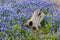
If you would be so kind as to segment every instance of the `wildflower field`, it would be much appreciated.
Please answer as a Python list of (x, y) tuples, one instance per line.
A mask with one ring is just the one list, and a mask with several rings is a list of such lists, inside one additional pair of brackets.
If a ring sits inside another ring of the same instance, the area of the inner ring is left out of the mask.
[[(0, 40), (60, 40), (60, 10), (58, 10), (56, 9), (56, 5), (55, 4), (57, 3), (53, 2), (48, 2), (44, 0), (27, 0), (23, 1), (17, 0), (0, 0)], [(39, 37), (35, 37), (35, 36), (32, 30), (24, 26), (24, 24), (32, 15), (34, 11), (34, 10), (38, 9), (39, 9), (44, 12), (45, 16), (46, 15), (44, 19), (41, 23), (42, 28), (39, 30), (40, 34), (39, 33)]]

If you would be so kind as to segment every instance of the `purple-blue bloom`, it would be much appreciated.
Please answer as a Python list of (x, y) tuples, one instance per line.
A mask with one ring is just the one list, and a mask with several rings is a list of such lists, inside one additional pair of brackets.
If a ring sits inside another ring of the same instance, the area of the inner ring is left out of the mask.
[[(45, 19), (46, 19), (46, 21), (45, 24), (47, 24), (47, 22), (49, 22), (49, 18), (50, 20), (54, 19), (52, 22), (52, 24), (54, 27), (57, 27), (55, 26), (57, 22), (60, 22), (59, 19), (60, 19), (60, 11), (56, 9), (55, 4), (54, 2), (51, 2), (51, 3), (50, 2), (47, 2), (45, 0), (27, 0), (27, 1), (22, 1), (22, 2), (16, 0), (0, 0), (2, 2), (0, 3), (0, 26), (2, 27), (0, 29), (1, 31), (5, 31), (6, 32), (9, 26), (11, 26), (11, 27), (17, 24), (21, 25), (22, 26), (22, 29), (25, 29), (26, 30), (27, 28), (23, 25), (23, 21), (24, 21), (23, 16), (24, 18), (29, 19), (33, 13), (35, 9), (40, 9), (40, 10), (42, 9), (46, 11), (47, 10), (47, 12), (45, 13), (46, 14)], [(0, 40), (4, 40), (4, 38), (1, 38)], [(60, 28), (60, 23), (58, 23)], [(58, 31), (60, 31), (60, 29), (58, 28)], [(15, 35), (18, 36), (18, 34)], [(30, 29), (27, 29), (30, 30)], [(47, 12), (48, 12), (48, 13)], [(47, 13), (47, 14), (46, 14)], [(10, 30), (11, 31), (11, 30)], [(11, 33), (10, 33), (11, 34)]]

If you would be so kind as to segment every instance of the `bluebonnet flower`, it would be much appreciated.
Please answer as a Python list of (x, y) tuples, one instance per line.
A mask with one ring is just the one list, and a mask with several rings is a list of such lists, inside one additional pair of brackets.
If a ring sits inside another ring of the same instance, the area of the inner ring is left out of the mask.
[(6, 17), (4, 17), (3, 19), (5, 22), (6, 18)]
[(59, 36), (60, 34), (60, 26), (57, 30), (56, 35)]
[(9, 18), (8, 16), (8, 21), (10, 21), (14, 20), (14, 19), (11, 15)]
[(52, 24), (54, 27), (56, 22), (54, 21), (53, 21)]
[[(54, 20), (52, 21), (52, 25), (54, 25), (55, 28), (56, 23), (57, 23), (59, 18), (60, 18), (60, 11), (59, 12), (56, 10), (56, 8), (55, 8), (55, 3), (54, 2), (47, 2), (45, 0), (26, 0), (26, 1), (21, 2), (16, 0), (8, 0), (6, 1), (6, 0), (1, 0), (1, 3), (0, 3), (1, 5), (0, 5), (0, 26), (1, 26), (0, 30), (2, 30), (2, 31), (6, 31), (8, 28), (7, 28), (8, 26), (14, 26), (15, 24), (17, 24), (17, 23), (20, 24), (23, 27), (23, 29), (27, 29), (27, 28), (24, 27), (23, 25), (23, 21), (22, 22), (23, 18), (22, 17), (27, 18), (27, 19), (30, 18), (30, 16), (33, 14), (33, 12), (35, 9), (42, 9), (43, 8), (43, 9), (48, 11), (48, 13), (45, 18), (46, 18), (46, 21), (45, 24), (47, 24), (49, 21), (50, 18), (52, 20), (52, 18), (54, 18)], [(30, 29), (28, 29), (29, 31)], [(52, 13), (51, 12), (52, 11)], [(15, 19), (15, 18), (17, 18)], [(1, 3), (2, 3), (2, 4)], [(53, 29), (54, 30), (54, 29)], [(1, 39), (2, 40), (2, 39)], [(4, 39), (3, 39), (4, 40)]]
[(58, 32), (60, 32), (60, 26), (58, 29)]

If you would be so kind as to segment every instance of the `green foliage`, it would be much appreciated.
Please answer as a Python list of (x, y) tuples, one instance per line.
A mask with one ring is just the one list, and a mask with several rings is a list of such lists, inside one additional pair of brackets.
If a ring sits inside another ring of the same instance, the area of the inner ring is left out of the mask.
[[(12, 40), (12, 39), (16, 40), (20, 40), (20, 30), (21, 26), (20, 25), (16, 25), (12, 27), (10, 26), (9, 25), (7, 32), (8, 36), (8, 40)], [(18, 33), (18, 36), (15, 35)], [(18, 38), (17, 39), (17, 37), (18, 37)]]
[(20, 32), (19, 31), (21, 27), (20, 25), (14, 25), (16, 26), (12, 27), (14, 33), (16, 32)]
[(51, 40), (56, 40), (57, 37), (56, 34), (53, 34), (50, 39)]
[(58, 22), (55, 23), (54, 32), (57, 32), (58, 27), (59, 29), (60, 20), (59, 18)]
[[(42, 24), (43, 27), (39, 30), (39, 33), (43, 33), (38, 35), (40, 36), (37, 35), (36, 37), (35, 34), (34, 35), (33, 31), (30, 31), (22, 29), (21, 30), (21, 26), (17, 24), (12, 27), (9, 26), (8, 30), (7, 31), (8, 36), (8, 40), (13, 40), (11, 39), (18, 40), (41, 40), (39, 39), (46, 40), (56, 40), (57, 36), (56, 34), (51, 35), (53, 34), (48, 35), (49, 32), (50, 34), (50, 30), (53, 28), (52, 23), (52, 21), (55, 19), (47, 19), (50, 21), (46, 24), (44, 24), (45, 20), (46, 19), (44, 19), (41, 24)], [(26, 18), (24, 17), (22, 18), (23, 24), (24, 24), (26, 20)], [(2, 34), (0, 31), (0, 36)], [(18, 34), (17, 36), (15, 35)], [(16, 21), (16, 20), (15, 19), (15, 21)], [(55, 30), (56, 32), (56, 29)], [(31, 34), (31, 32), (32, 32), (32, 33)], [(49, 36), (50, 36), (50, 37), (49, 38)]]
[(13, 24), (13, 21), (10, 21), (10, 25)]
[(17, 25), (18, 23), (16, 19), (18, 18), (14, 18), (13, 23), (14, 21)]
[[(11, 39), (17, 40), (21, 40), (23, 37), (23, 40), (40, 40), (41, 36), (42, 36), (43, 36), (42, 39), (45, 40), (49, 40), (47, 39), (52, 40), (56, 40), (57, 37), (55, 33), (54, 35), (50, 34), (53, 36), (48, 37), (48, 32), (49, 34), (52, 27), (52, 24), (51, 23), (47, 23), (41, 30), (38, 30), (42, 33), (45, 33), (41, 35), (42, 34), (38, 34), (40, 35), (40, 37), (37, 36), (37, 39), (33, 32), (31, 34), (30, 31), (22, 29), (21, 31), (21, 26), (20, 25), (16, 25), (12, 27), (9, 26), (8, 30), (7, 31), (8, 36), (8, 40), (13, 40)], [(0, 32), (0, 36), (2, 33), (3, 32)], [(18, 33), (18, 36), (15, 35)], [(10, 33), (11, 31), (12, 29), (12, 33)]]
[[(24, 40), (33, 40), (34, 38), (34, 34), (31, 33), (27, 30), (22, 29), (21, 31), (21, 26), (20, 25), (16, 25), (12, 27), (10, 25), (7, 31), (8, 36), (8, 40), (13, 40), (11, 39), (17, 40), (21, 40), (22, 38), (23, 36), (24, 38)], [(15, 35), (18, 34), (18, 36)], [(2, 34), (1, 32), (0, 34)]]
[(20, 9), (18, 9), (16, 13), (19, 14), (17, 13), (22, 13), (22, 10)]
[(48, 19), (49, 21), (45, 24), (44, 25), (45, 19), (43, 19), (42, 23), (41, 21), (42, 26), (42, 30), (41, 28), (40, 31), (46, 33), (50, 33), (50, 31), (53, 27), (52, 24), (52, 20), (54, 19), (50, 20), (52, 19)]
[(0, 31), (0, 38), (3, 37), (4, 37), (4, 35), (2, 31)]
[(41, 23), (41, 26), (44, 27), (45, 25), (45, 20), (47, 19), (43, 19)]
[(27, 19), (23, 16), (22, 17), (22, 23), (24, 24), (25, 23)]
[(49, 33), (52, 28), (53, 27), (51, 23), (47, 23), (40, 31), (42, 32)]

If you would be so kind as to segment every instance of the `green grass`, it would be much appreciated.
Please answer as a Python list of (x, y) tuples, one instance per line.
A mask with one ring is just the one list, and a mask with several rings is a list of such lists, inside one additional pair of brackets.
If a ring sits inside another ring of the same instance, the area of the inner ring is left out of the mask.
[[(22, 29), (21, 31), (22, 26), (18, 24), (14, 25), (13, 27), (9, 26), (7, 32), (8, 37), (7, 40), (13, 40), (11, 39), (18, 40), (23, 40), (21, 39), (26, 40), (42, 40), (40, 39), (45, 40), (57, 40), (55, 39), (60, 38), (60, 35), (58, 38), (56, 34), (53, 34), (50, 32), (53, 27), (51, 22), (52, 22), (49, 18), (49, 22), (45, 25), (43, 24), (45, 21), (44, 22), (45, 18), (42, 23), (42, 25), (44, 25), (39, 31), (38, 35), (36, 36), (33, 31), (33, 30), (30, 31)], [(1, 30), (0, 33), (1, 36), (0, 37), (5, 37), (5, 35)], [(23, 23), (25, 23), (26, 19), (25, 20), (23, 16)], [(17, 37), (16, 35), (17, 33)], [(56, 29), (55, 30), (56, 32)], [(31, 34), (31, 32), (32, 32), (32, 33)], [(36, 33), (37, 35), (37, 32)]]

